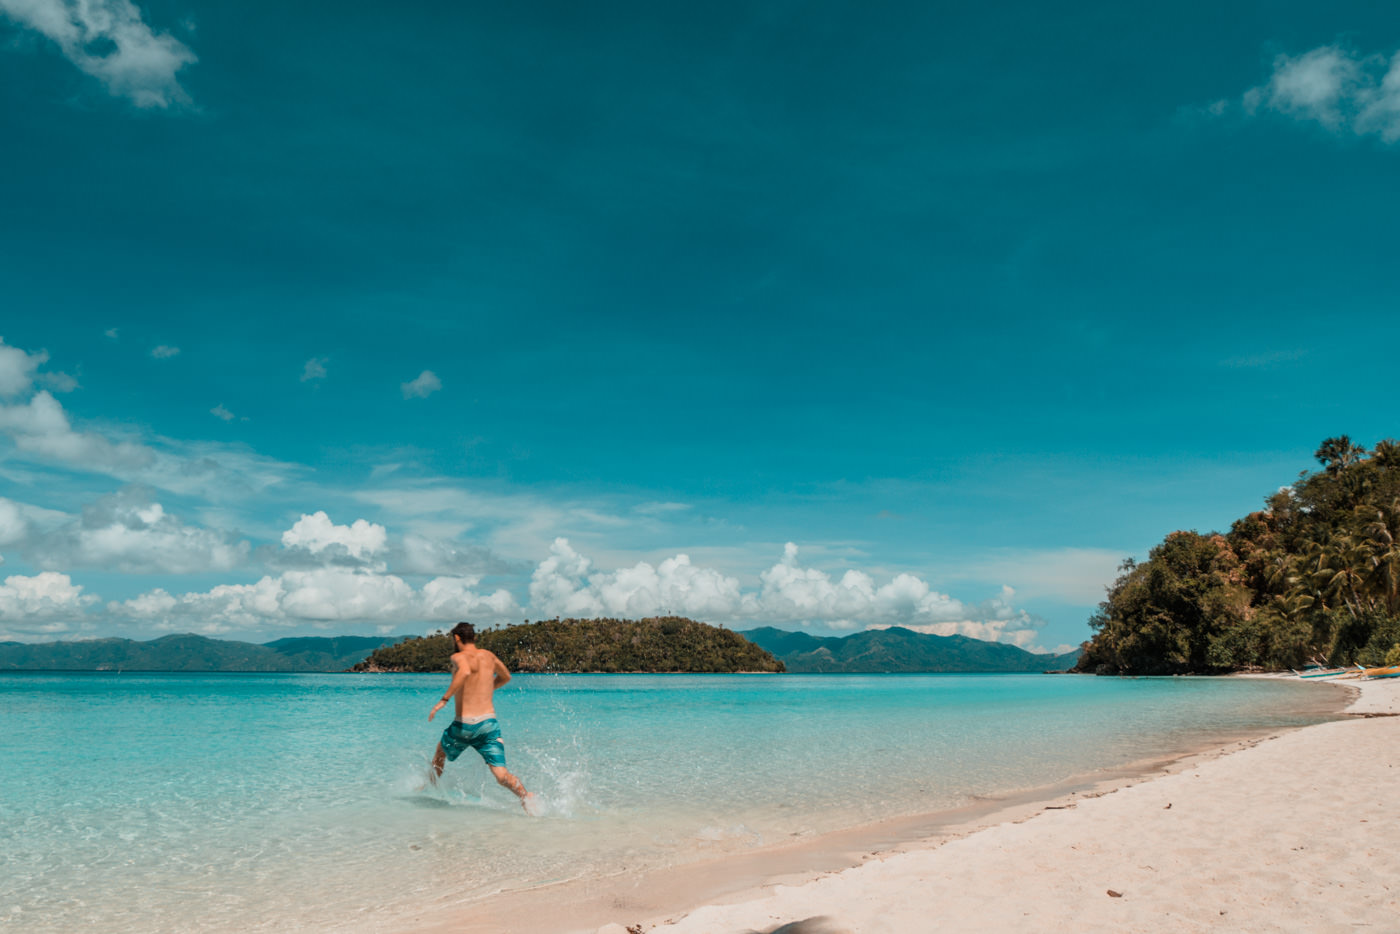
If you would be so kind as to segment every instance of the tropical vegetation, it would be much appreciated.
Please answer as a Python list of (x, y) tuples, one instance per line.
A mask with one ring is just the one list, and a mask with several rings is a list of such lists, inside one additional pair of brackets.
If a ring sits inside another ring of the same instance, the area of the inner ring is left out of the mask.
[(1062, 655), (1036, 654), (1009, 644), (984, 641), (960, 635), (945, 636), (922, 633), (901, 627), (865, 631), (842, 637), (817, 637), (805, 632), (763, 627), (739, 633), (777, 657), (790, 672), (852, 673), (995, 672), (1041, 672), (1071, 668), (1078, 660), (1079, 650)]
[(1325, 440), (1315, 453), (1320, 468), (1266, 498), (1265, 508), (1235, 521), (1227, 533), (1171, 532), (1140, 564), (1129, 559), (1090, 622), (1094, 635), (1084, 646), (1077, 670), (1104, 673), (1159, 674), (1293, 668), (1315, 661), (1335, 665), (1400, 663), (1400, 442), (1385, 439), (1368, 451), (1344, 435)]
[[(612, 618), (588, 619), (552, 619), (479, 631), (476, 645), (495, 653), (514, 672), (781, 672), (785, 668), (772, 655), (732, 631), (682, 617), (667, 616), (632, 621)], [(351, 670), (359, 671), (446, 671), (454, 648), (452, 637), (440, 632), (380, 648)]]
[(341, 671), (365, 658), (374, 649), (394, 641), (397, 637), (373, 637), (353, 636), (284, 638), (263, 644), (214, 639), (192, 634), (174, 634), (147, 641), (113, 638), (36, 643), (0, 642), (0, 670), (174, 671), (189, 672), (318, 672)]

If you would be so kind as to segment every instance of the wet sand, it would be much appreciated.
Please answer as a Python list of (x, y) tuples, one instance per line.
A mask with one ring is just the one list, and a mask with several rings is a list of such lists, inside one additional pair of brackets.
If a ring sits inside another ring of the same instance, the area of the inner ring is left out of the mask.
[(1168, 765), (1146, 780), (1133, 779), (1000, 810), (990, 826), (947, 827), (944, 833), (868, 856), (862, 865), (839, 870), (798, 873), (727, 897), (697, 898), (690, 909), (648, 913), (639, 905), (618, 904), (610, 923), (594, 926), (586, 911), (552, 930), (622, 934), (629, 926), (660, 934), (734, 934), (771, 931), (793, 922), (814, 934), (971, 930), (1147, 932), (1400, 930), (1400, 715), (1400, 687), (1400, 680), (1349, 683), (1356, 696), (1347, 719), (1251, 740)]
[[(808, 926), (814, 934), (984, 929), (1057, 930), (1067, 925), (1094, 930), (1329, 930), (1394, 919), (1398, 904), (1381, 877), (1400, 878), (1396, 856), (1376, 858), (1400, 823), (1393, 768), (1399, 761), (1400, 719), (1349, 719), (1294, 731), (1266, 733), (1204, 748), (1192, 755), (1141, 763), (1058, 785), (975, 802), (964, 808), (857, 828), (675, 868), (546, 886), (439, 904), (406, 921), (409, 929), (459, 934), (511, 931), (515, 934), (623, 934), (628, 928), (679, 934), (720, 934), (767, 931), (820, 916), (828, 920)], [(1359, 696), (1349, 713), (1400, 711), (1400, 683), (1371, 682), (1347, 688)], [(1344, 873), (1345, 856), (1358, 845), (1360, 869), (1334, 893), (1325, 881), (1313, 887), (1316, 865)], [(1327, 922), (1306, 906), (1316, 901), (1338, 904), (1341, 922)], [(1342, 697), (1341, 688), (1319, 683), (1319, 691)], [(1356, 747), (1337, 758), (1336, 745)]]

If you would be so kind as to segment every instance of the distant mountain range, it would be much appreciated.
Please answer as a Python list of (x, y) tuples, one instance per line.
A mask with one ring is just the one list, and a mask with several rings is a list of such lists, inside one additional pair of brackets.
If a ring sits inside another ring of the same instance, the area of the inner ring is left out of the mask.
[[(406, 637), (371, 637), (351, 636), (286, 638), (259, 644), (180, 634), (143, 642), (119, 638), (41, 643), (0, 642), (0, 670), (69, 670), (301, 672), (345, 671), (363, 662), (377, 649), (402, 642)], [(901, 628), (863, 631), (846, 637), (816, 637), (806, 633), (765, 627), (737, 633), (783, 662), (789, 672), (870, 673), (921, 672), (1039, 672), (1072, 668), (1078, 659), (1078, 651), (1062, 655), (1034, 654), (1010, 645), (957, 636), (928, 635)], [(631, 670), (641, 664), (630, 662), (607, 670)]]
[(191, 634), (179, 634), (142, 642), (119, 638), (29, 644), (0, 641), (0, 670), (104, 670), (201, 672), (218, 671), (268, 672), (275, 671), (308, 672), (345, 670), (364, 660), (376, 648), (399, 641), (404, 637), (370, 637), (352, 636), (285, 638), (262, 644), (213, 639)]
[(843, 637), (816, 637), (806, 633), (764, 627), (739, 633), (783, 662), (789, 672), (798, 673), (1031, 672), (1059, 671), (1073, 667), (1078, 660), (1079, 650), (1061, 655), (1035, 654), (1008, 644), (984, 641), (958, 635), (944, 636), (919, 633), (902, 627), (864, 631)]

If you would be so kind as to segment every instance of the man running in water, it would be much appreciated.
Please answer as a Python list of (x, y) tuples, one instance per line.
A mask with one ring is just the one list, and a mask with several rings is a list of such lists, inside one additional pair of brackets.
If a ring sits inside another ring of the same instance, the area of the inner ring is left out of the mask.
[(476, 647), (474, 626), (460, 621), (451, 632), (457, 651), (451, 656), (452, 678), (448, 691), (429, 713), (429, 722), (450, 700), (455, 698), (455, 720), (443, 733), (432, 760), (430, 778), (434, 785), (441, 775), (446, 759), (455, 761), (466, 748), (474, 748), (482, 757), (498, 783), (516, 795), (527, 813), (531, 813), (535, 798), (506, 767), (505, 752), (493, 706), (493, 691), (512, 679), (508, 668), (491, 652)]

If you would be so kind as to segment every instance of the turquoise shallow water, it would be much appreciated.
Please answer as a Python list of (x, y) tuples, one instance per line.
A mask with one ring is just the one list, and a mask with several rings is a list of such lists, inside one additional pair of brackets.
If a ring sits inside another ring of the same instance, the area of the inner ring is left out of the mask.
[(1336, 704), (1328, 687), (1283, 681), (1226, 679), (1119, 679), (1032, 675), (829, 676), (519, 676), (496, 696), (510, 767), (548, 803), (544, 817), (528, 820), (471, 751), (449, 767), (441, 788), (417, 791), (444, 719), (428, 724), (425, 715), (446, 684), (445, 676), (384, 675), (23, 674), (0, 674), (0, 923), (13, 930), (169, 931), (399, 929), (396, 920), (447, 891), (472, 898), (505, 888), (654, 867), (781, 842), (876, 820), (958, 806), (975, 796), (1028, 788), (1189, 749), (1210, 738), (1321, 721)]

